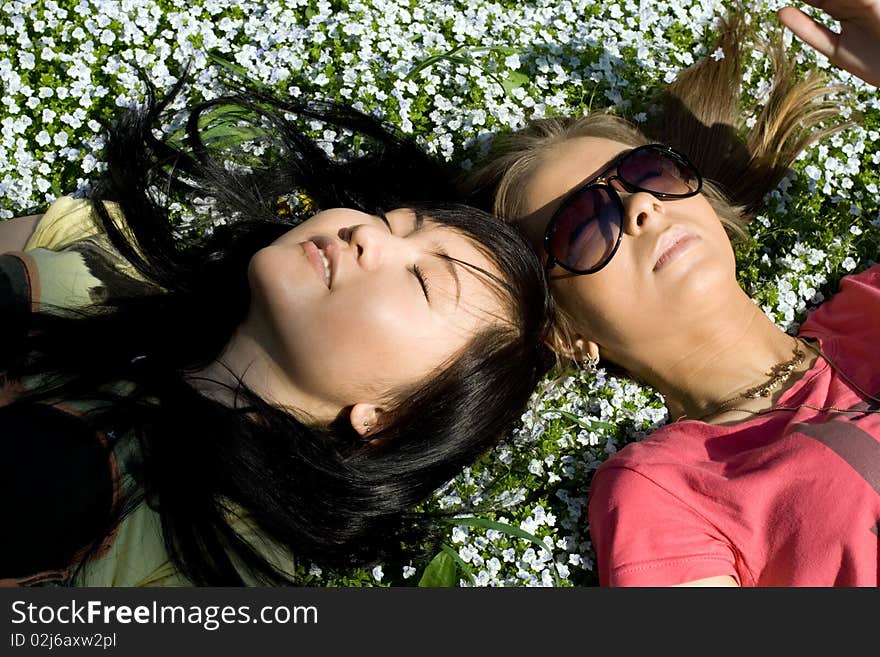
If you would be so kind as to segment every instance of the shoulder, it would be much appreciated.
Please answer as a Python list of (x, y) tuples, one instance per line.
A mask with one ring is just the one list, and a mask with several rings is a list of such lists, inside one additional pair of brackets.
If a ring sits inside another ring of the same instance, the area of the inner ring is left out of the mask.
[(22, 251), (8, 253), (0, 257), (0, 294), (7, 298), (17, 298), (26, 302), (29, 310), (45, 307), (76, 307), (88, 304), (90, 300), (90, 290), (100, 285), (100, 281), (91, 276), (83, 256), (69, 247), (99, 233), (92, 215), (90, 201), (64, 196), (55, 201), (38, 220)]
[(72, 242), (97, 232), (97, 227), (92, 217), (90, 201), (83, 199), (76, 199), (69, 196), (63, 196), (52, 203), (36, 224), (32, 233), (26, 243), (23, 250), (28, 251), (36, 248), (59, 249)]
[(88, 562), (78, 574), (72, 584), (79, 587), (122, 587), (187, 586), (192, 585), (173, 565), (165, 548), (160, 516), (143, 501), (122, 519), (107, 549), (98, 557)]
[(880, 265), (876, 265), (860, 273), (844, 277), (840, 282), (839, 291), (829, 300), (813, 311), (801, 327), (801, 332), (815, 336), (842, 334), (857, 332), (880, 332)]
[[(101, 221), (94, 211), (92, 201), (84, 198), (74, 198), (70, 196), (62, 196), (52, 203), (43, 215), (39, 216), (25, 245), (23, 250), (28, 251), (40, 248), (56, 251), (64, 249), (73, 244), (105, 233)], [(125, 229), (126, 223), (122, 212), (117, 204), (105, 201), (104, 206), (115, 224), (121, 229)]]
[(713, 438), (730, 433), (735, 429), (693, 421), (687, 421), (665, 425), (640, 442), (631, 443), (607, 459), (594, 473), (590, 488), (590, 513), (599, 516), (626, 514), (631, 517), (645, 517), (639, 521), (651, 524), (663, 500), (669, 513), (691, 507), (698, 490), (709, 488), (719, 468), (723, 468), (723, 460), (717, 450), (711, 454), (709, 445)]
[[(108, 297), (150, 294), (162, 291), (148, 281), (114, 248), (93, 209), (91, 200), (62, 197), (53, 203), (39, 221), (23, 252), (8, 255), (19, 259), (24, 266), (19, 268), (30, 282), (29, 299), (37, 309), (78, 308), (105, 301)], [(121, 230), (125, 231), (126, 224), (117, 204), (104, 202), (111, 218)]]
[[(76, 582), (76, 586), (125, 587), (190, 587), (194, 585), (178, 569), (172, 561), (165, 547), (161, 516), (143, 501), (122, 520), (110, 546), (101, 557), (87, 564)], [(290, 550), (272, 539), (256, 525), (245, 511), (233, 503), (229, 503), (227, 517), (231, 529), (244, 541), (272, 566), (291, 578), (295, 577), (295, 561)], [(263, 582), (232, 557), (246, 586), (259, 586)]]
[(714, 425), (696, 421), (682, 421), (680, 422), (671, 422), (658, 428), (643, 439), (629, 444), (613, 454), (600, 466), (599, 471), (620, 467), (638, 470), (653, 464), (687, 461), (704, 452), (703, 443), (724, 430)]
[(651, 474), (612, 464), (594, 479), (589, 504), (589, 531), (596, 553), (601, 584), (615, 586), (664, 586), (725, 575), (737, 578), (735, 550), (722, 530), (694, 504), (693, 493), (685, 487), (676, 488), (654, 478)]
[[(272, 537), (260, 528), (247, 511), (237, 504), (227, 501), (227, 520), (234, 532), (268, 564), (288, 579), (296, 581), (297, 577), (297, 563), (292, 551), (282, 543)], [(239, 573), (247, 586), (259, 586), (263, 584), (260, 577), (251, 572), (241, 564), (237, 563)]]

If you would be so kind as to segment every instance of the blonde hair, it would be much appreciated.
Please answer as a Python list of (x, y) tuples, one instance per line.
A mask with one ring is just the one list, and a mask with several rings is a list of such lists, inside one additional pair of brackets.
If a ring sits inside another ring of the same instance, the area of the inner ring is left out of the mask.
[[(738, 14), (722, 19), (717, 42), (709, 49), (722, 48), (724, 58), (707, 57), (685, 70), (658, 95), (656, 112), (642, 128), (605, 110), (578, 117), (554, 117), (532, 121), (523, 129), (498, 136), (486, 161), (461, 181), (462, 190), (473, 200), (506, 221), (515, 223), (526, 215), (526, 196), (530, 181), (543, 161), (561, 144), (580, 137), (601, 137), (634, 146), (652, 142), (663, 142), (685, 153), (704, 176), (703, 195), (711, 204), (733, 242), (746, 238), (745, 228), (759, 211), (765, 195), (777, 186), (799, 154), (816, 141), (851, 124), (841, 120), (839, 103), (827, 97), (846, 88), (827, 85), (825, 77), (815, 70), (799, 81), (778, 37), (771, 43), (756, 44), (769, 55), (775, 73), (770, 95), (751, 128), (746, 128), (740, 85), (744, 52), (751, 29)], [(570, 347), (572, 318), (558, 308), (556, 331), (565, 334), (554, 338), (554, 349)], [(823, 128), (821, 124), (829, 120), (837, 122)]]

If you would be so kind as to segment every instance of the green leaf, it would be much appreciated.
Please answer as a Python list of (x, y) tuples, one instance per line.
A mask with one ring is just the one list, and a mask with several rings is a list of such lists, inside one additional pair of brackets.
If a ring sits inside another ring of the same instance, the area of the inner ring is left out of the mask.
[(509, 46), (493, 46), (489, 47), (485, 47), (485, 50), (494, 54), (499, 54), (507, 56), (522, 53), (522, 49), (520, 48)]
[(414, 67), (407, 75), (404, 79), (409, 80), (413, 78), (422, 70), (440, 61), (446, 60), (455, 61), (462, 63), (467, 63), (471, 60), (459, 57), (455, 57), (457, 53), (466, 47), (464, 45), (460, 45), (444, 53), (430, 56), (416, 62)]
[(263, 131), (254, 127), (223, 125), (218, 125), (201, 132), (202, 142), (208, 147), (221, 148), (228, 148), (235, 147), (243, 143), (254, 140), (264, 135)]
[(442, 549), (431, 561), (425, 569), (418, 585), (420, 587), (438, 587), (447, 588), (456, 586), (458, 579), (458, 569), (462, 564), (473, 582), (471, 571), (451, 546), (443, 544)]
[(591, 430), (598, 430), (613, 431), (617, 428), (614, 424), (595, 420), (588, 421), (581, 417), (568, 411), (560, 410), (550, 410), (542, 413), (542, 417), (552, 414), (557, 414), (568, 420), (574, 422), (584, 429)]
[(454, 587), (457, 570), (454, 560), (445, 552), (441, 551), (434, 557), (425, 569), (421, 578), (418, 584), (419, 587)]
[(220, 54), (218, 50), (213, 50), (206, 53), (208, 60), (216, 64), (234, 77), (256, 89), (263, 90), (267, 90), (271, 88), (250, 75), (247, 69)]
[[(235, 148), (244, 143), (266, 137), (265, 130), (253, 125), (253, 113), (233, 105), (222, 105), (212, 109), (201, 116), (199, 123), (200, 136), (205, 146), (214, 149)], [(182, 142), (186, 133), (183, 126), (169, 138), (169, 142), (178, 144)], [(244, 125), (237, 125), (243, 121), (248, 124)]]
[[(529, 541), (541, 549), (550, 552), (551, 557), (553, 553), (544, 542), (534, 535), (518, 527), (484, 518), (472, 517), (467, 518), (454, 518), (445, 520), (448, 524), (469, 526), (495, 530), (519, 538)], [(558, 570), (558, 565), (554, 559), (552, 559), (555, 574), (554, 578), (557, 586), (561, 586), (561, 577)]]
[(523, 73), (516, 71), (511, 71), (505, 80), (501, 83), (506, 93), (510, 94), (512, 90), (517, 88), (530, 81), (530, 77)]
[(456, 563), (459, 569), (469, 580), (472, 586), (477, 585), (471, 568), (460, 556), (456, 550), (447, 544), (442, 544), (441, 547), (444, 552)]

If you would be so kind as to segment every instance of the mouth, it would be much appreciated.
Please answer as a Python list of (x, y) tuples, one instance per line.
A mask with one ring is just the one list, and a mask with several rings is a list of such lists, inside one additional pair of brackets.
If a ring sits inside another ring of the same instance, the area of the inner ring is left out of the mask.
[(657, 256), (653, 267), (653, 271), (658, 271), (674, 260), (688, 249), (698, 239), (695, 235), (684, 229), (678, 226), (673, 226), (665, 231), (660, 237), (655, 252)]
[(316, 273), (324, 283), (328, 289), (331, 287), (332, 265), (332, 261), (328, 255), (328, 245), (319, 246), (315, 241), (302, 242), (301, 246), (309, 262)]

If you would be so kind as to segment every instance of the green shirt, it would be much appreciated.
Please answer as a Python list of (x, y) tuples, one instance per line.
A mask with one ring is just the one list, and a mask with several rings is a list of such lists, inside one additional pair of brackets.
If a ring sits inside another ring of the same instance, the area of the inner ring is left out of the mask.
[[(18, 299), (36, 310), (70, 309), (102, 301), (112, 294), (155, 293), (157, 289), (145, 283), (135, 270), (112, 247), (107, 237), (99, 229), (88, 201), (62, 197), (55, 202), (41, 218), (23, 252), (0, 255), (0, 296)], [(71, 582), (70, 571), (39, 573), (14, 581), (0, 580), (0, 584), (66, 583), (81, 586), (187, 586), (191, 584), (172, 565), (164, 546), (159, 515), (144, 502), (123, 519), (102, 545), (97, 557), (91, 560)], [(238, 513), (231, 522), (238, 533), (278, 568), (292, 575), (294, 560), (289, 551), (262, 536), (258, 530), (248, 523), (246, 513)], [(110, 465), (118, 497), (120, 487), (131, 482), (130, 476), (125, 470), (125, 458), (120, 454), (112, 454)], [(27, 387), (28, 381), (5, 383), (0, 382), (0, 406), (12, 400), (20, 386)], [(84, 403), (63, 403), (56, 406), (76, 416), (95, 406)], [(112, 216), (119, 222), (120, 215), (114, 206), (107, 204)]]

